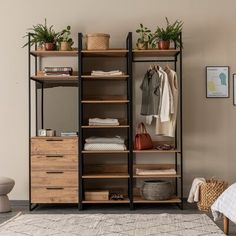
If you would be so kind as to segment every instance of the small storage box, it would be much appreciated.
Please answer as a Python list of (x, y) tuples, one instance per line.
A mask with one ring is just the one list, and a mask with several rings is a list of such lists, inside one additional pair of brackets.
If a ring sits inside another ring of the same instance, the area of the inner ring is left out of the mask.
[(110, 36), (109, 34), (99, 33), (94, 33), (92, 34), (87, 34), (86, 37), (86, 46), (87, 50), (105, 50), (109, 49), (109, 40)]
[(88, 201), (104, 201), (109, 200), (109, 191), (107, 190), (103, 190), (105, 191), (86, 191), (85, 194), (85, 200)]

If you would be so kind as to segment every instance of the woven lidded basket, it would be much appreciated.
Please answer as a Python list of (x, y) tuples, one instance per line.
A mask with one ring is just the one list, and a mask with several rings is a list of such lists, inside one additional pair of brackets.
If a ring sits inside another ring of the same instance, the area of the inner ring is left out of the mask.
[(109, 42), (110, 36), (109, 34), (99, 33), (94, 33), (92, 34), (87, 34), (86, 37), (86, 46), (87, 50), (105, 50), (109, 49)]
[(216, 200), (224, 191), (228, 186), (228, 184), (226, 181), (222, 180), (218, 180), (214, 178), (212, 178), (208, 180), (203, 184), (200, 187), (199, 192), (199, 196), (198, 209), (204, 211), (209, 211), (212, 205)]

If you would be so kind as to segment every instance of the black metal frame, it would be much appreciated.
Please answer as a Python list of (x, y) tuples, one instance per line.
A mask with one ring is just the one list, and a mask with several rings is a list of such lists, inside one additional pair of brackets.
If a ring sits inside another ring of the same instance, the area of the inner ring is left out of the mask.
[[(178, 168), (178, 158), (179, 156), (180, 172), (180, 178), (175, 177), (175, 191), (177, 196), (178, 194), (178, 179), (180, 179), (180, 200), (181, 198), (180, 208), (183, 209), (183, 114), (182, 116), (183, 110), (183, 97), (182, 92), (183, 94), (182, 83), (182, 49), (180, 46), (180, 50), (174, 57), (174, 59), (137, 59), (139, 60), (133, 59), (132, 62), (135, 63), (139, 63), (139, 62), (143, 63), (154, 62), (156, 63), (161, 62), (173, 62), (175, 71), (177, 71), (177, 67), (178, 57), (179, 55), (179, 95), (180, 103), (179, 110), (180, 108), (179, 121), (179, 135), (178, 134), (178, 128), (176, 128), (175, 137), (175, 145), (177, 149), (178, 145), (178, 143), (180, 148), (180, 152), (175, 152), (175, 169), (177, 172)], [(180, 42), (182, 42), (182, 32), (180, 32)], [(180, 140), (180, 144), (178, 142), (178, 135)], [(149, 56), (153, 58), (155, 57), (153, 56)], [(175, 47), (176, 49), (176, 44)]]
[[(236, 103), (234, 102), (235, 100), (236, 92), (234, 88), (236, 84), (236, 80), (235, 82), (236, 76), (236, 74), (233, 74), (232, 77), (233, 81), (232, 85), (233, 83), (233, 106), (236, 106)], [(235, 78), (234, 78), (234, 77), (235, 77)]]

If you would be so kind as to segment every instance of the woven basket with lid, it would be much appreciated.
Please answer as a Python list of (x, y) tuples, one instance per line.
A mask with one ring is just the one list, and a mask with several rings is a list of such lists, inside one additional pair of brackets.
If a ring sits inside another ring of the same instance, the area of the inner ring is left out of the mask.
[(86, 46), (87, 50), (105, 50), (109, 49), (109, 42), (110, 36), (109, 34), (99, 33), (91, 33), (86, 35)]

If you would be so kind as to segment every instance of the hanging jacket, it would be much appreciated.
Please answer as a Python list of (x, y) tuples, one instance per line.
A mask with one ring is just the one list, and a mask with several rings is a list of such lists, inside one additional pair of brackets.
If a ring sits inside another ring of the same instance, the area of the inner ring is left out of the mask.
[(161, 84), (161, 78), (159, 74), (154, 70), (148, 70), (145, 75), (141, 85), (140, 88), (142, 91), (142, 96), (141, 115), (147, 116), (150, 115), (158, 115), (160, 110), (160, 104), (161, 94), (160, 90)]

